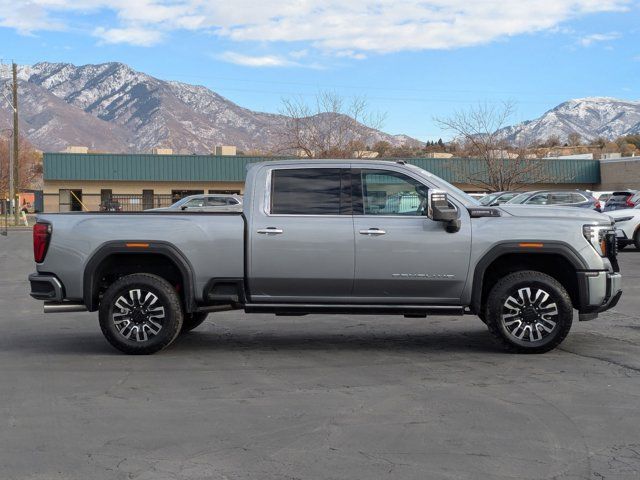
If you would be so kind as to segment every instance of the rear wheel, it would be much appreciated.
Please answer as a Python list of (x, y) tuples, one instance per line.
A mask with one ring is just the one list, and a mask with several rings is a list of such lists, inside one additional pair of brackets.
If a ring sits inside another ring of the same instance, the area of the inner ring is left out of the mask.
[(634, 232), (633, 242), (636, 248), (640, 250), (640, 229), (637, 229), (635, 233)]
[(100, 326), (105, 337), (116, 349), (128, 354), (151, 354), (163, 349), (173, 342), (182, 328), (183, 312), (180, 298), (171, 284), (161, 277), (150, 274), (133, 274), (122, 277), (109, 286), (103, 296), (99, 311)]
[(507, 275), (494, 286), (488, 296), (486, 304), (486, 320), (489, 330), (508, 350), (523, 353), (542, 353), (552, 350), (565, 339), (572, 325), (573, 309), (570, 298), (564, 287), (556, 280), (548, 275), (535, 271), (521, 271)]
[(184, 314), (184, 318), (182, 328), (180, 334), (186, 333), (196, 328), (202, 324), (206, 319), (209, 313), (203, 312), (195, 312), (188, 314)]

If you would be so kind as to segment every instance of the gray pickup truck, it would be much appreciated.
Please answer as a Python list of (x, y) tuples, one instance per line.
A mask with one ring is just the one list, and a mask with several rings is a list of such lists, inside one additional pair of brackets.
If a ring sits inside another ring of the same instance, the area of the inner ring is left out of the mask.
[(476, 314), (507, 349), (520, 352), (545, 353), (560, 344), (569, 332), (576, 309), (580, 320), (589, 320), (617, 304), (622, 292), (612, 220), (605, 215), (581, 209), (508, 205), (485, 207), (447, 182), (419, 168), (400, 162), (344, 160), (269, 161), (253, 165), (247, 173), (244, 212), (209, 213), (205, 212), (73, 213), (39, 215), (34, 230), (34, 254), (37, 272), (29, 276), (32, 297), (44, 301), (44, 312), (98, 311), (101, 329), (112, 346), (128, 354), (150, 354), (169, 346), (179, 334), (197, 327), (209, 313), (227, 309), (243, 309), (248, 313), (272, 313), (278, 315), (328, 314), (387, 314), (411, 316)]

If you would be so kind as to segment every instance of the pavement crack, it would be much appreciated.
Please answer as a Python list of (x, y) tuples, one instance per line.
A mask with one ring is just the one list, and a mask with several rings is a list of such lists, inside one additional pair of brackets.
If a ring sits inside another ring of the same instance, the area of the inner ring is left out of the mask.
[(604, 362), (615, 366), (633, 371), (633, 372), (640, 373), (640, 368), (636, 367), (620, 362), (610, 359), (601, 357), (594, 355), (588, 355), (569, 350), (561, 347), (557, 347), (558, 350), (584, 358), (587, 358)]

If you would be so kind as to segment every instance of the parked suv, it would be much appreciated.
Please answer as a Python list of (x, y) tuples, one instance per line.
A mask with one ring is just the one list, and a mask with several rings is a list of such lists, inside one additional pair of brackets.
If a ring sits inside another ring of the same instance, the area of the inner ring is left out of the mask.
[(242, 198), (240, 195), (220, 194), (200, 194), (185, 197), (168, 207), (153, 208), (147, 211), (237, 211), (242, 211)]
[(544, 191), (534, 191), (522, 193), (509, 200), (507, 204), (539, 205), (560, 206), (586, 208), (599, 211), (601, 206), (597, 200), (589, 192), (577, 190), (568, 191), (560, 190), (546, 190)]
[(637, 204), (640, 199), (640, 193), (635, 190), (625, 190), (621, 191), (616, 191), (612, 193), (610, 197), (607, 201), (604, 207), (603, 211), (610, 211), (622, 209), (633, 208)]

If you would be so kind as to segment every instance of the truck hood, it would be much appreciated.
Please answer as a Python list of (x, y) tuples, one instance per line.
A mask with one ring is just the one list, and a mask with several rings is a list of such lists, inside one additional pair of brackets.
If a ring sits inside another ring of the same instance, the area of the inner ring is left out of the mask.
[(607, 215), (592, 210), (574, 207), (560, 207), (542, 206), (520, 205), (512, 205), (504, 204), (498, 207), (498, 208), (510, 215), (520, 217), (557, 218), (581, 220), (585, 222), (604, 223), (611, 223), (611, 218)]

